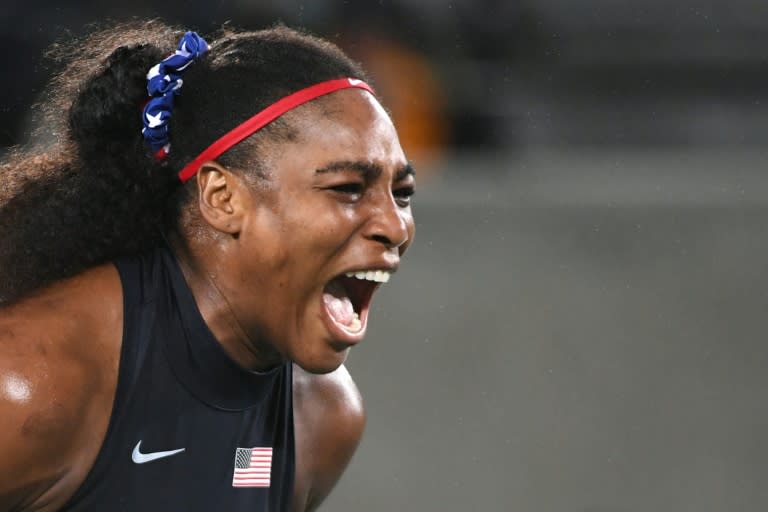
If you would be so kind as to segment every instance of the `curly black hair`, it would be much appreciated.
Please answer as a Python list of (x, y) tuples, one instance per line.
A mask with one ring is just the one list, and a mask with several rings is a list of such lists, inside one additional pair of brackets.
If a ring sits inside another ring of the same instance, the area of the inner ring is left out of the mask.
[[(3, 186), (0, 192), (0, 305), (8, 304), (52, 282), (76, 274), (92, 266), (145, 251), (159, 245), (170, 232), (178, 232), (181, 213), (193, 195), (194, 185), (181, 186), (176, 173), (213, 141), (281, 97), (318, 82), (345, 77), (367, 80), (363, 70), (332, 43), (281, 25), (261, 31), (237, 31), (226, 27), (209, 39), (211, 50), (185, 72), (182, 94), (177, 98), (170, 126), (171, 154), (164, 164), (156, 163), (149, 155), (141, 134), (141, 108), (147, 100), (146, 72), (173, 50), (184, 31), (153, 20), (111, 26), (74, 43), (55, 48), (56, 53), (65, 55), (67, 64), (51, 81), (36, 109), (39, 127), (31, 144), (11, 151), (0, 165)], [(292, 136), (290, 122), (282, 118), (218, 158), (222, 164), (259, 173), (259, 151), (268, 151), (268, 142)]]

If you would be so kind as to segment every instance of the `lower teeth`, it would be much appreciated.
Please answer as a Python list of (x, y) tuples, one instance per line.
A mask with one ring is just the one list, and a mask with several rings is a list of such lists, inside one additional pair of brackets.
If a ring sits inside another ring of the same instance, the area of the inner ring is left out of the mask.
[(348, 327), (353, 331), (359, 331), (362, 325), (357, 312), (353, 312), (352, 320), (348, 323)]

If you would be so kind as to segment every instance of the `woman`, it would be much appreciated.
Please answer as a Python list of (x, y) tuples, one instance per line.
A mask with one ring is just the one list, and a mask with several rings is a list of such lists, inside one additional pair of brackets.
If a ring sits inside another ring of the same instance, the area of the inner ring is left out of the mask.
[(211, 41), (154, 22), (113, 27), (70, 49), (69, 64), (50, 85), (43, 105), (42, 144), (12, 153), (1, 167), (6, 184), (0, 207), (0, 298), (0, 418), (0, 510), (250, 511), (314, 510), (329, 493), (351, 457), (363, 432), (364, 414), (359, 393), (343, 365), (348, 349), (364, 338), (372, 294), (395, 271), (415, 232), (409, 203), (413, 190), (413, 171), (404, 156), (391, 121), (366, 83), (364, 73), (332, 44), (283, 27), (257, 32), (224, 32)]

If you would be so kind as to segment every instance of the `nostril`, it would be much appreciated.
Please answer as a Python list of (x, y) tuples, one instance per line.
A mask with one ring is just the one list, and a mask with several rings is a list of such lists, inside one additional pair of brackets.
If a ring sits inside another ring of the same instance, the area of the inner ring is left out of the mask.
[(372, 238), (374, 240), (381, 243), (386, 246), (389, 247), (393, 245), (391, 240), (387, 237), (383, 235), (373, 235)]

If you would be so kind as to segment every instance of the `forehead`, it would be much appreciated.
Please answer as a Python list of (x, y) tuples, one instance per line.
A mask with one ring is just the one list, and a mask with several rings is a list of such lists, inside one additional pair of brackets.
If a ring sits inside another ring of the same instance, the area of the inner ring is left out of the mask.
[(395, 128), (389, 116), (379, 102), (369, 92), (353, 89), (334, 92), (316, 102), (297, 108), (291, 120), (298, 132), (297, 142), (301, 145), (302, 152), (317, 159), (340, 160), (361, 160), (377, 162), (383, 165), (403, 165), (406, 161)]

